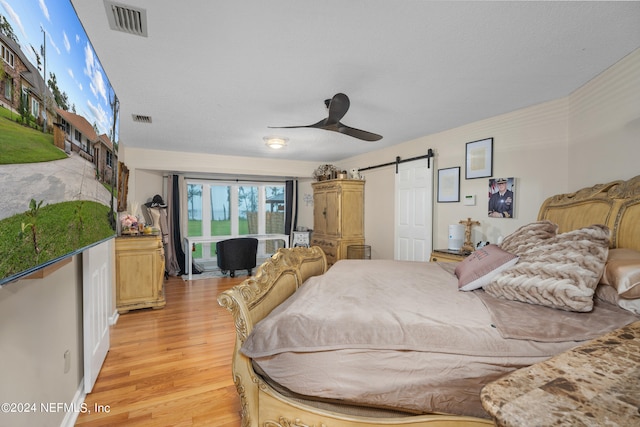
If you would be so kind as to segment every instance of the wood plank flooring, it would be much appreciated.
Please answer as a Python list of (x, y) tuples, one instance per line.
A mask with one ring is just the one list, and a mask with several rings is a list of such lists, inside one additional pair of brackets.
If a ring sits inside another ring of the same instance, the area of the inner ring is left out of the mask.
[(118, 323), (111, 328), (111, 347), (93, 390), (85, 399), (88, 411), (77, 418), (76, 426), (88, 427), (105, 426), (198, 426), (235, 427), (240, 425), (240, 402), (231, 377), (231, 358), (235, 337), (232, 315), (217, 304), (216, 299), (219, 293), (248, 278), (241, 274), (239, 277), (196, 280), (188, 282), (174, 276), (165, 281), (166, 307), (156, 310), (151, 309), (137, 310), (119, 316)]

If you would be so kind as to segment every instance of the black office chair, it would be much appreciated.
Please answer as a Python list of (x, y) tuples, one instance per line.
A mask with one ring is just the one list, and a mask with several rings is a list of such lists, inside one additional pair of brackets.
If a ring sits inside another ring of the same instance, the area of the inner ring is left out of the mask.
[(247, 269), (249, 277), (252, 273), (252, 269), (256, 267), (256, 259), (258, 240), (254, 238), (234, 238), (216, 242), (217, 261), (218, 265), (223, 275), (229, 271), (231, 277), (235, 277), (235, 270)]

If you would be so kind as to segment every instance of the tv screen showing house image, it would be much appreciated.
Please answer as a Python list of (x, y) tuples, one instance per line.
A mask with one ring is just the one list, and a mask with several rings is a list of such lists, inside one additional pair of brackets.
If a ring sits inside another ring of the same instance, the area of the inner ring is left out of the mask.
[(66, 0), (0, 0), (0, 195), (0, 286), (24, 277), (29, 278), (47, 266), (63, 260), (115, 234), (115, 204), (117, 171), (118, 107), (117, 98), (70, 1)]

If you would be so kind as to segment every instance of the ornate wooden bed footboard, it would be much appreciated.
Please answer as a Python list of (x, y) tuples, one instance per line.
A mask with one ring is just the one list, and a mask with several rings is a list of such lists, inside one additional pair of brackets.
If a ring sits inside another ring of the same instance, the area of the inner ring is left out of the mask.
[[(290, 249), (281, 249), (270, 259), (258, 268), (256, 276), (221, 294), (218, 299), (219, 304), (229, 310), (233, 315), (236, 332), (236, 340), (233, 358), (233, 379), (241, 400), (242, 414), (242, 426), (247, 427), (306, 427), (421, 426), (427, 427), (448, 426), (490, 426), (494, 423), (487, 419), (446, 415), (373, 415), (367, 412), (355, 413), (326, 406), (319, 407), (310, 402), (292, 398), (279, 392), (255, 372), (250, 359), (240, 353), (240, 349), (255, 325), (292, 294), (310, 277), (323, 274), (327, 269), (327, 262), (324, 252), (318, 247), (307, 248), (297, 247)], [(544, 202), (539, 212), (538, 220), (548, 219), (558, 224), (560, 233), (597, 223), (608, 225), (611, 230), (611, 248), (618, 247), (640, 250), (640, 175), (627, 181), (615, 181), (608, 184), (598, 185), (572, 193), (551, 197)]]
[(288, 397), (278, 392), (256, 373), (249, 358), (240, 353), (240, 348), (255, 325), (298, 289), (307, 278), (323, 274), (327, 269), (327, 262), (324, 252), (318, 247), (307, 248), (297, 247), (288, 249), (281, 249), (271, 258), (258, 268), (256, 276), (248, 279), (231, 289), (222, 293), (218, 298), (218, 303), (230, 311), (233, 316), (236, 332), (236, 340), (233, 358), (233, 379), (241, 400), (242, 427), (358, 427), (382, 425), (387, 426), (439, 427), (492, 426), (493, 421), (478, 418), (446, 415), (425, 415), (384, 417), (359, 415), (314, 406)]

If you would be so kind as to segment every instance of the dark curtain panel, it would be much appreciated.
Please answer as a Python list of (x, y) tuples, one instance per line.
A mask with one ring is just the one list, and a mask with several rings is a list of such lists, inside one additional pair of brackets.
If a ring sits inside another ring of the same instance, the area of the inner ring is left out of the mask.
[(160, 210), (164, 212), (164, 222), (161, 222), (163, 235), (166, 237), (165, 246), (165, 270), (169, 276), (177, 276), (181, 274), (181, 269), (177, 259), (178, 255), (175, 250), (175, 239), (173, 231), (173, 217), (176, 213), (172, 204), (173, 196), (173, 188), (168, 185), (167, 204)]
[[(182, 245), (182, 239), (180, 229), (180, 200), (179, 177), (178, 175), (171, 175), (170, 192), (170, 199), (169, 201), (171, 213), (171, 218), (170, 225), (172, 237), (173, 247), (175, 251), (176, 259), (180, 270), (179, 275), (188, 274), (188, 270), (185, 267), (185, 254)], [(192, 274), (197, 274), (202, 273), (192, 264)]]
[(289, 235), (289, 239), (291, 239), (291, 233), (297, 228), (298, 205), (298, 180), (287, 180), (285, 184), (285, 203), (286, 207), (285, 222), (285, 234)]

